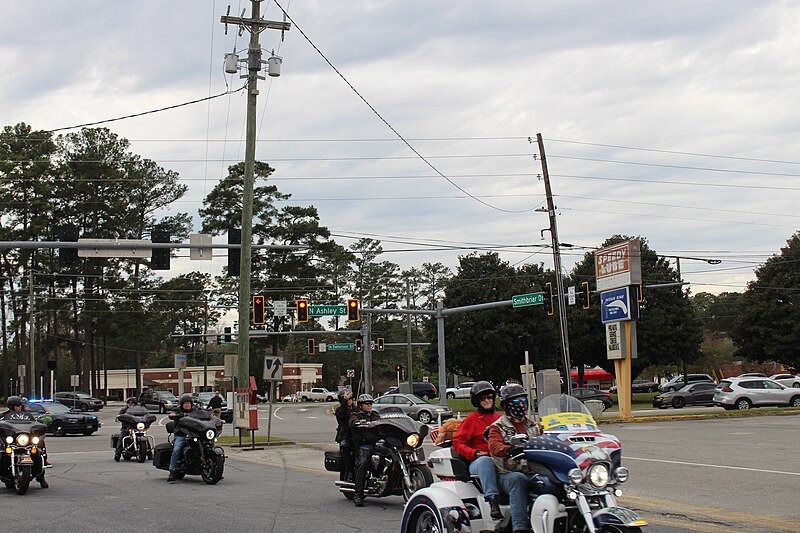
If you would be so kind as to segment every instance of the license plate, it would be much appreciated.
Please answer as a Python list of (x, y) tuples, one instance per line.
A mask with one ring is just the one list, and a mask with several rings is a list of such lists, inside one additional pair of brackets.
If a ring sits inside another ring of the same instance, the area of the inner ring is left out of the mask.
[(21, 464), (32, 464), (33, 462), (31, 457), (29, 456), (25, 456), (21, 458), (20, 463)]

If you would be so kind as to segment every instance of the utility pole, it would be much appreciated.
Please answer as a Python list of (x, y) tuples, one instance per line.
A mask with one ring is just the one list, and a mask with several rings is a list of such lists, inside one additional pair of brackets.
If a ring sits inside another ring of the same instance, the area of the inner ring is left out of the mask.
[(261, 0), (251, 0), (251, 18), (223, 16), (220, 22), (227, 24), (233, 24), (250, 32), (247, 66), (247, 98), (245, 166), (243, 189), (241, 230), (240, 277), (238, 316), (238, 370), (237, 374), (239, 386), (244, 388), (249, 382), (249, 342), (251, 269), (254, 174), (256, 139), (257, 83), (262, 66), (261, 51), (259, 40), (260, 33), (265, 29), (277, 29), (285, 31), (290, 29), (290, 23), (267, 21), (261, 18), (260, 11)]
[(549, 231), (551, 236), (554, 264), (556, 274), (557, 296), (559, 322), (563, 363), (565, 372), (564, 381), (566, 388), (566, 394), (570, 394), (572, 389), (571, 376), (571, 365), (569, 351), (568, 331), (561, 262), (556, 216), (545, 153), (542, 135), (537, 133), (537, 139), (540, 155), (546, 194), (547, 208), (550, 224)]
[(36, 397), (36, 377), (35, 354), (35, 337), (34, 333), (36, 326), (35, 322), (34, 301), (34, 278), (32, 267), (29, 271), (29, 311), (30, 315), (29, 319), (30, 333), (29, 337), (30, 353), (30, 374), (31, 378), (30, 397)]
[[(412, 335), (411, 318), (411, 314), (407, 314), (407, 379), (408, 381), (409, 393), (413, 394), (413, 368)], [(406, 292), (407, 308), (411, 310), (410, 291), (410, 280), (406, 280)], [(398, 384), (398, 392), (400, 389), (399, 382)]]

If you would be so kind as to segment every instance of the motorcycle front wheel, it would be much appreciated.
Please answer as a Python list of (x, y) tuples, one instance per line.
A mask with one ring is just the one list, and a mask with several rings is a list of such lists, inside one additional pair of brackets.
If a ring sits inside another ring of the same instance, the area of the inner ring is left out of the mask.
[(31, 466), (23, 466), (18, 468), (18, 475), (14, 481), (14, 486), (17, 495), (24, 495), (28, 490), (31, 479)]
[(224, 465), (221, 457), (210, 452), (203, 461), (201, 471), (201, 477), (206, 484), (212, 485), (217, 483), (222, 478)]
[(139, 463), (144, 463), (147, 459), (148, 454), (147, 450), (147, 446), (146, 442), (144, 443), (140, 443), (137, 459)]
[(403, 491), (403, 495), (404, 501), (408, 501), (416, 491), (429, 486), (433, 483), (433, 477), (429, 468), (426, 465), (418, 464), (416, 465), (412, 465), (409, 469), (409, 475), (411, 482), (411, 486), (404, 486)]

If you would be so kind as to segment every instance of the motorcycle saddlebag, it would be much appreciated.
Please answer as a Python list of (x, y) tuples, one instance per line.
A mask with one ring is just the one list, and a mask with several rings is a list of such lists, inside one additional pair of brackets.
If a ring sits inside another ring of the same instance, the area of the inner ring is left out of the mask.
[(327, 471), (338, 472), (340, 471), (340, 466), (341, 460), (340, 451), (336, 450), (337, 451), (326, 451), (324, 454), (324, 459), (325, 467)]
[(156, 468), (163, 469), (169, 469), (169, 465), (173, 447), (172, 443), (163, 443), (156, 445), (153, 451), (153, 464)]
[(111, 447), (112, 449), (116, 449), (119, 439), (119, 434), (114, 434), (113, 436), (112, 434), (110, 438), (111, 442)]

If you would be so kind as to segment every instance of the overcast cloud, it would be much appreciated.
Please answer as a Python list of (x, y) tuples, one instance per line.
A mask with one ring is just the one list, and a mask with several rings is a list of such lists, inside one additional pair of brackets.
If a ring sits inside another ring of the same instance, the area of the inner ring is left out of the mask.
[[(800, 77), (800, 3), (786, 1), (624, 2), (552, 1), (534, 2), (281, 0), (296, 25), (284, 37), (269, 29), (262, 34), (262, 47), (283, 57), (282, 77), (260, 82), (258, 158), (275, 166), (274, 183), (297, 204), (318, 206), (322, 223), (336, 233), (377, 236), (387, 249), (421, 248), (391, 240), (500, 245), (545, 244), (539, 232), (549, 224), (545, 214), (533, 211), (545, 202), (537, 147), (527, 137), (544, 136), (561, 241), (593, 248), (613, 234), (639, 235), (660, 254), (722, 259), (720, 266), (685, 260), (680, 267), (693, 292), (742, 291), (757, 265), (779, 250), (798, 228), (798, 92)], [(79, 0), (38, 4), (6, 0), (0, 25), (0, 123), (7, 125), (25, 121), (37, 129), (54, 129), (163, 107), (240, 87), (244, 80), (222, 75), (223, 54), (237, 48), (244, 58), (248, 37), (218, 22), (229, 4), (208, 0), (115, 2)], [(204, 103), (106, 125), (132, 142), (134, 151), (180, 173), (190, 192), (176, 207), (195, 216), (204, 196), (243, 155), (245, 95), (238, 93)], [(302, 36), (300, 28), (377, 111), (443, 174), (497, 210), (468, 197), (413, 154), (352, 91)], [(463, 251), (395, 252), (385, 257), (406, 268), (435, 260), (454, 268)], [(501, 253), (509, 262), (553, 262), (549, 250), (526, 249)], [(221, 271), (222, 258), (207, 263), (176, 261), (174, 272), (195, 269)], [(282, 21), (282, 13), (273, 2), (262, 2), (265, 18)], [(567, 270), (583, 254), (566, 251)], [(250, 2), (233, 2), (230, 13), (238, 15)]]

